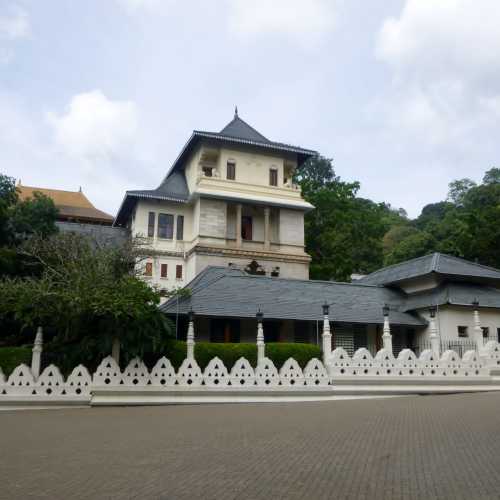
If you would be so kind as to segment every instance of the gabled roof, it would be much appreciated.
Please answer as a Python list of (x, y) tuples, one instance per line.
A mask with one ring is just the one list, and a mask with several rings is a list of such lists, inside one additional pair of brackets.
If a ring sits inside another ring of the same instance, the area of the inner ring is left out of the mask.
[(428, 275), (435, 273), (439, 275), (458, 278), (475, 278), (481, 281), (490, 282), (500, 280), (500, 270), (468, 261), (457, 257), (439, 253), (434, 253), (397, 264), (383, 268), (368, 275), (357, 282), (367, 284), (387, 285), (396, 283), (410, 279)]
[(271, 142), (238, 116), (237, 111), (236, 110), (233, 120), (226, 125), (219, 133), (223, 136), (237, 138), (245, 140), (252, 141), (267, 143)]
[(396, 325), (423, 326), (426, 322), (418, 317), (402, 311), (405, 297), (403, 293), (377, 286), (321, 281), (288, 279), (249, 275), (242, 270), (220, 267), (208, 267), (203, 271), (187, 286), (191, 291), (191, 296), (178, 299), (173, 297), (159, 308), (166, 314), (187, 314), (191, 308), (200, 316), (254, 318), (259, 307), (268, 319), (285, 319), (315, 321), (322, 321), (322, 304), (326, 301), (331, 304), (331, 318), (334, 322), (383, 324), (382, 306), (386, 303), (391, 307), (391, 323)]
[(114, 225), (119, 226), (125, 225), (138, 199), (155, 199), (171, 201), (181, 203), (187, 203), (189, 196), (189, 191), (185, 177), (184, 171), (173, 172), (170, 176), (163, 180), (158, 188), (151, 190), (135, 190), (127, 191), (118, 212)]
[(456, 283), (446, 283), (436, 288), (409, 296), (404, 307), (404, 311), (408, 311), (449, 304), (453, 305), (470, 306), (476, 299), (479, 303), (480, 307), (500, 308), (500, 290), (496, 288), (487, 286), (467, 283)]
[(25, 200), (33, 197), (35, 192), (39, 192), (52, 199), (59, 213), (57, 218), (64, 220), (69, 219), (112, 224), (114, 217), (96, 208), (88, 199), (81, 190), (77, 191), (71, 191), (48, 188), (42, 188), (30, 186), (25, 186), (20, 184), (16, 186), (20, 200)]

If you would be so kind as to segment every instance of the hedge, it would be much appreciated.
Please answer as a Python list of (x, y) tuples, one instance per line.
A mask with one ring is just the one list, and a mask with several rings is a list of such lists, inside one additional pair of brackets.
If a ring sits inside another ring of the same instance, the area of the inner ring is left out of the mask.
[(0, 367), (6, 377), (13, 371), (15, 367), (23, 363), (27, 364), (29, 366), (31, 365), (31, 361), (32, 349), (29, 347), (0, 347)]
[[(195, 358), (201, 368), (204, 369), (212, 358), (217, 356), (223, 361), (226, 367), (230, 370), (234, 364), (240, 357), (244, 357), (249, 361), (252, 366), (256, 366), (257, 356), (257, 351), (256, 344), (250, 343), (220, 343), (198, 342), (195, 345)], [(272, 360), (278, 369), (279, 369), (288, 358), (292, 357), (296, 360), (303, 369), (308, 361), (313, 358), (321, 358), (321, 351), (319, 347), (313, 344), (291, 343), (266, 343), (266, 356)], [(178, 368), (186, 356), (186, 343), (182, 341), (171, 340), (164, 355), (170, 360), (176, 369)]]

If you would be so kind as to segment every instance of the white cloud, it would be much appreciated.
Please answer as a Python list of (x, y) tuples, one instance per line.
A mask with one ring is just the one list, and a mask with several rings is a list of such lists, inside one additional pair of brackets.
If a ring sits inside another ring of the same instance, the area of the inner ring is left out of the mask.
[(116, 0), (117, 3), (124, 8), (128, 13), (133, 14), (137, 12), (142, 10), (151, 11), (155, 11), (162, 8), (172, 0)]
[(385, 20), (377, 37), (376, 54), (379, 59), (388, 64), (392, 71), (392, 87), (380, 111), (385, 112), (390, 126), (399, 133), (415, 134), (430, 144), (439, 144), (458, 140), (483, 126), (491, 126), (493, 117), (497, 114), (500, 94), (500, 3), (496, 0), (441, 0), (437, 2), (429, 0), (407, 0), (399, 17), (392, 17)]
[(22, 9), (20, 7), (14, 6), (9, 11), (4, 14), (0, 14), (0, 38), (14, 40), (28, 37), (30, 34), (30, 23), (28, 14)]
[(53, 127), (57, 146), (64, 152), (72, 156), (87, 159), (110, 159), (126, 155), (134, 145), (138, 126), (136, 105), (130, 101), (115, 101), (108, 99), (99, 89), (89, 92), (75, 95), (71, 100), (64, 114), (48, 113), (48, 121)]
[(303, 43), (307, 45), (315, 42), (333, 30), (335, 22), (335, 2), (326, 0), (270, 0), (233, 0), (228, 3), (230, 12), (228, 20), (230, 31), (235, 35), (241, 37), (251, 37), (263, 35), (285, 35), (299, 39)]

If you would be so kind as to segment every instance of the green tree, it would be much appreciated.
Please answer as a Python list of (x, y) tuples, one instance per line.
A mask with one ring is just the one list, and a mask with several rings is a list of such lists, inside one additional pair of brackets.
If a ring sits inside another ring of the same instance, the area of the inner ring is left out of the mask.
[(492, 168), (486, 172), (483, 178), (483, 184), (487, 185), (494, 184), (500, 184), (500, 168)]
[(435, 247), (435, 240), (431, 235), (425, 232), (416, 230), (418, 231), (408, 236), (398, 243), (387, 256), (385, 264), (390, 265), (395, 264), (410, 259), (426, 255), (433, 252)]
[(469, 190), (476, 186), (476, 183), (472, 180), (468, 178), (464, 178), (453, 181), (449, 184), (448, 200), (452, 202), (457, 206), (462, 206), (464, 201), (465, 197)]
[(161, 352), (172, 330), (170, 323), (158, 309), (161, 294), (133, 274), (134, 264), (140, 257), (141, 249), (132, 244), (119, 247), (100, 245), (88, 237), (69, 233), (63, 233), (47, 238), (36, 236), (26, 242), (21, 251), (39, 264), (43, 270), (40, 277), (7, 278), (0, 282), (0, 319), (10, 320), (14, 319), (23, 327), (45, 326), (54, 330), (56, 334), (49, 348), (64, 357), (62, 363), (66, 366), (79, 362), (92, 362), (110, 353), (113, 339), (119, 339), (126, 357), (141, 356), (146, 352)]

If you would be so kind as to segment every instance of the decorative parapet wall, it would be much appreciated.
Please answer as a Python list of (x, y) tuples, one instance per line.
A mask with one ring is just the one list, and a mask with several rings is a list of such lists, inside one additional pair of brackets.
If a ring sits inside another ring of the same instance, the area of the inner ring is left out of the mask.
[(426, 350), (418, 357), (411, 351), (405, 348), (396, 359), (388, 349), (381, 349), (374, 358), (367, 349), (360, 349), (351, 357), (341, 347), (328, 354), (325, 365), (318, 359), (311, 359), (303, 370), (293, 358), (288, 359), (279, 370), (269, 358), (263, 357), (255, 368), (244, 358), (240, 358), (229, 371), (220, 358), (213, 358), (203, 371), (195, 360), (187, 357), (177, 371), (167, 358), (160, 358), (150, 372), (141, 359), (134, 358), (122, 372), (112, 356), (105, 357), (92, 377), (84, 366), (77, 366), (65, 381), (57, 366), (49, 365), (36, 379), (28, 365), (18, 365), (6, 380), (0, 369), (0, 404), (14, 405), (25, 404), (81, 405), (96, 404), (154, 404), (188, 402), (272, 401), (279, 397), (283, 400), (331, 399), (343, 395), (432, 393), (500, 390), (500, 345), (496, 342), (488, 342), (480, 352), (467, 351), (461, 359), (454, 351), (445, 351), (439, 359), (431, 350)]

